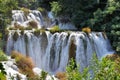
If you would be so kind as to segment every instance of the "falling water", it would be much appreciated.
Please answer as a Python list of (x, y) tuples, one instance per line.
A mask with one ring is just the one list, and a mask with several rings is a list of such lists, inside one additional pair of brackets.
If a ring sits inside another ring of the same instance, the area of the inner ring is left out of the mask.
[[(22, 31), (18, 29), (16, 30), (7, 30), (9, 31), (6, 49), (6, 52), (9, 56), (12, 50), (15, 50), (27, 56), (30, 56), (33, 60), (36, 66), (40, 68), (45, 71), (50, 72), (48, 73), (54, 74), (57, 72), (61, 72), (66, 70), (66, 67), (69, 63), (70, 58), (74, 58), (76, 62), (77, 65), (80, 65), (80, 71), (84, 70), (82, 69), (90, 65), (90, 62), (92, 57), (94, 53), (97, 55), (98, 59), (100, 59), (106, 55), (114, 53), (109, 42), (109, 41), (104, 33), (100, 32), (92, 32), (88, 34), (78, 31), (60, 32), (52, 33), (48, 31), (43, 32), (39, 32), (37, 36), (34, 32), (34, 30), (26, 30)], [(38, 11), (35, 10), (31, 11), (30, 12), (26, 17), (23, 11), (15, 10), (13, 10), (13, 18), (12, 25), (17, 22), (17, 24), (27, 27), (28, 23), (33, 20), (33, 21), (37, 22), (38, 26), (38, 28), (41, 28), (43, 26), (48, 25), (44, 20), (42, 14)], [(59, 23), (59, 27), (62, 29), (75, 29), (74, 25), (70, 23)], [(54, 24), (49, 25), (50, 26)]]
[(43, 28), (41, 27), (45, 26), (45, 22), (43, 18), (41, 13), (39, 11), (35, 10), (30, 10), (28, 14), (26, 16), (23, 11), (17, 10), (13, 10), (12, 12), (13, 16), (12, 14), (13, 22), (12, 20), (12, 25), (13, 27), (16, 22), (19, 26), (20, 25), (26, 27), (28, 26), (29, 22), (34, 21), (37, 23), (38, 28)]
[[(90, 63), (90, 61), (92, 57), (93, 53), (97, 53), (96, 54), (98, 58), (99, 59), (100, 59), (105, 56), (105, 55), (114, 53), (114, 51), (109, 47), (107, 46), (110, 46), (109, 40), (108, 39), (104, 37), (102, 32), (96, 32), (98, 33), (93, 32), (88, 34), (81, 32), (63, 32), (57, 33), (59, 32), (53, 33), (55, 34), (48, 32), (50, 31), (40, 32), (38, 36), (37, 36), (32, 32), (34, 31), (24, 31), (24, 34), (20, 34), (22, 33), (18, 30), (17, 31), (11, 30), (10, 29), (9, 33), (9, 35), (7, 43), (7, 54), (10, 55), (10, 53), (12, 50), (16, 50), (22, 53), (23, 54), (31, 57), (36, 65), (38, 67), (48, 72), (53, 74), (59, 71), (65, 71), (66, 67), (68, 63), (68, 61), (71, 57), (71, 54), (73, 58), (76, 59), (76, 63), (80, 65), (81, 66), (80, 70), (81, 70), (85, 67), (87, 67)], [(16, 41), (14, 38), (15, 34), (18, 34)], [(74, 47), (73, 45), (74, 43)], [(72, 49), (74, 50), (71, 50)]]

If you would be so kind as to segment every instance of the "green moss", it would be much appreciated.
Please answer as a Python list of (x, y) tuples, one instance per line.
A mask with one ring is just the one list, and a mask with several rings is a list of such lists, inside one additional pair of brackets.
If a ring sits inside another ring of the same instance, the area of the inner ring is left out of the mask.
[(42, 33), (45, 33), (45, 29), (36, 29), (34, 32), (35, 37), (36, 36), (39, 36), (41, 32)]
[(8, 30), (17, 30), (17, 28), (13, 27), (9, 27)]
[(49, 31), (52, 33), (59, 32), (61, 31), (59, 27), (60, 26), (55, 25), (57, 26), (53, 26)]
[(39, 36), (40, 34), (40, 30), (35, 30), (34, 33), (35, 36)]
[(7, 61), (8, 59), (4, 52), (1, 50), (0, 51), (0, 61)]
[(26, 30), (32, 30), (32, 28), (33, 27), (29, 26), (24, 29)]
[(6, 76), (0, 72), (0, 80), (6, 80)]

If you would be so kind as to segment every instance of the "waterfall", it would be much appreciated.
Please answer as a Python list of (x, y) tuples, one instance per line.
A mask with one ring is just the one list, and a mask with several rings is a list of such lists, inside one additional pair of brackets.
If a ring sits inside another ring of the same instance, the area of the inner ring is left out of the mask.
[(13, 22), (12, 20), (12, 26), (16, 25), (14, 24), (16, 23), (21, 26), (26, 27), (29, 25), (29, 22), (34, 21), (37, 23), (38, 28), (43, 28), (41, 27), (45, 26), (45, 22), (42, 15), (39, 11), (35, 10), (30, 10), (28, 14), (26, 16), (25, 13), (23, 11), (17, 10), (13, 10), (12, 13)]
[[(72, 57), (75, 59), (76, 63), (77, 64), (81, 66), (80, 69), (80, 71), (85, 67), (89, 66), (91, 58), (95, 52), (97, 56), (99, 60), (100, 59), (106, 55), (114, 53), (110, 46), (109, 40), (105, 37), (104, 36), (102, 32), (94, 32), (87, 34), (83, 32), (73, 32), (75, 31), (67, 32), (62, 32), (50, 33), (49, 31), (41, 32), (40, 32), (38, 36), (35, 35), (32, 30), (29, 30), (25, 31), (24, 29), (24, 35), (23, 33), (22, 35), (20, 30), (14, 31), (16, 30), (9, 30), (9, 34), (7, 42), (7, 49), (6, 51), (9, 56), (12, 50), (20, 51), (19, 52), (25, 55), (30, 56), (33, 60), (36, 66), (52, 74), (54, 74), (57, 72), (61, 71), (65, 71), (66, 69), (67, 64), (69, 63), (69, 59)], [(15, 34), (18, 34), (16, 37)], [(17, 38), (14, 38), (15, 37)]]
[(30, 23), (33, 25), (31, 25), (33, 28), (36, 27), (39, 29), (42, 28), (48, 28), (48, 29), (52, 27), (57, 24), (58, 26), (59, 24), (59, 28), (65, 30), (75, 30), (78, 29), (74, 26), (76, 25), (74, 25), (70, 22), (64, 22), (68, 20), (61, 20), (61, 18), (54, 18), (54, 15), (53, 17), (52, 12), (48, 12), (48, 13), (41, 15), (43, 14), (39, 11), (35, 10), (29, 10), (27, 15), (26, 13), (25, 15), (25, 12), (21, 10), (12, 10), (12, 19), (13, 17), (12, 23), (12, 27), (19, 26), (26, 27), (30, 26)]
[[(109, 54), (113, 54), (114, 52), (112, 49), (110, 44), (109, 41), (104, 33), (100, 32), (96, 32), (86, 33), (78, 31), (71, 31), (61, 32), (51, 33), (50, 31), (46, 31), (37, 33), (37, 36), (34, 32), (34, 29), (28, 30), (22, 30), (16, 29), (18, 30), (8, 30), (9, 32), (6, 47), (6, 52), (9, 56), (10, 55), (12, 50), (15, 50), (19, 52), (24, 55), (31, 57), (36, 67), (38, 67), (43, 70), (49, 72), (50, 74), (54, 74), (58, 72), (62, 72), (66, 70), (66, 66), (69, 64), (69, 60), (72, 58), (75, 60), (76, 64), (76, 65), (80, 65), (80, 69), (78, 70), (82, 71), (83, 69), (91, 64), (91, 61), (93, 54), (96, 54), (97, 58), (100, 60), (105, 56)], [(21, 26), (27, 27), (31, 21), (35, 21), (37, 23), (38, 27), (38, 28), (42, 28), (44, 25), (45, 27), (44, 28), (47, 28), (52, 26), (55, 25), (56, 22), (52, 21), (54, 22), (45, 21), (44, 19), (45, 19), (39, 11), (35, 10), (30, 10), (28, 14), (27, 15), (22, 11), (17, 10), (13, 10), (12, 12), (13, 16), (12, 26), (15, 27), (16, 23)], [(76, 29), (74, 25), (66, 20), (69, 20), (64, 18), (62, 19), (57, 20), (60, 21), (58, 25), (59, 25), (60, 29)], [(49, 13), (47, 17), (49, 17), (51, 21), (53, 17), (52, 14), (53, 13)]]

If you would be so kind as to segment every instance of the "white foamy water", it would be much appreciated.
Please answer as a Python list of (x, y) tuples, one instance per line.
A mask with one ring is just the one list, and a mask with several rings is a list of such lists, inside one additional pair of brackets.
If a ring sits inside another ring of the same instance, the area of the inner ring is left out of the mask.
[(54, 74), (59, 71), (65, 71), (66, 69), (67, 64), (68, 64), (71, 48), (70, 49), (72, 42), (73, 42), (76, 48), (75, 51), (75, 55), (77, 56), (73, 57), (76, 59), (76, 64), (80, 65), (81, 66), (80, 71), (85, 67), (89, 66), (91, 58), (95, 52), (98, 58), (99, 59), (100, 59), (105, 56), (109, 54), (111, 54), (115, 52), (111, 49), (110, 44), (108, 39), (104, 37), (102, 32), (96, 32), (98, 33), (93, 32), (88, 35), (82, 32), (72, 32), (72, 31), (68, 33), (69, 32), (65, 32), (57, 33), (57, 32), (53, 34), (48, 31), (47, 31), (44, 33), (40, 33), (39, 36), (35, 36), (32, 32), (26, 31), (25, 30), (24, 35), (21, 35), (19, 30), (18, 33), (19, 34), (17, 40), (14, 40), (13, 38), (15, 31), (9, 31), (9, 34), (7, 44), (7, 51), (6, 51), (9, 56), (12, 50), (15, 50), (21, 52), (22, 54), (30, 56), (33, 60), (36, 66), (43, 70), (48, 72), (52, 74)]

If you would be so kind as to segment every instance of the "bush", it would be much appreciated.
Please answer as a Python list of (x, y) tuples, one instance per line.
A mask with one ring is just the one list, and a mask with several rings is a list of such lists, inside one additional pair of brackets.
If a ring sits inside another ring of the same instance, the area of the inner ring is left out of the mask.
[(20, 72), (26, 75), (31, 78), (35, 76), (33, 71), (32, 70), (34, 66), (32, 60), (28, 57), (27, 57), (16, 51), (12, 51), (11, 53), (11, 57), (15, 59), (16, 61), (16, 63), (18, 67), (20, 70)]
[(0, 80), (6, 80), (6, 76), (0, 72)]
[(119, 80), (120, 78), (120, 56), (115, 54), (113, 55), (111, 55), (104, 58), (100, 61), (97, 59), (96, 55), (94, 55), (92, 61), (91, 60), (91, 65), (83, 70), (82, 72), (79, 72), (79, 67), (74, 67), (75, 64), (73, 59), (71, 60), (69, 65), (68, 65), (66, 70), (67, 78), (69, 80)]
[(69, 64), (66, 69), (67, 75), (67, 79), (70, 80), (89, 80), (89, 75), (88, 68), (85, 68), (82, 73), (81, 71), (80, 73), (79, 69), (80, 67), (79, 66), (75, 67), (75, 63), (74, 59), (71, 59)]
[(67, 76), (65, 72), (59, 72), (54, 76), (56, 77), (60, 80), (67, 80)]
[(22, 8), (21, 9), (24, 13), (26, 17), (30, 12), (30, 10), (26, 8)]
[(4, 52), (0, 49), (0, 61), (7, 61), (8, 59)]
[(82, 28), (82, 31), (86, 33), (90, 33), (91, 31), (92, 30), (88, 27), (84, 27), (86, 28)]
[(44, 71), (41, 72), (41, 78), (40, 76), (41, 80), (45, 80), (47, 76), (48, 73)]
[(53, 33), (61, 31), (59, 27), (60, 26), (53, 26), (50, 30), (51, 33)]
[(98, 61), (97, 59), (93, 59), (93, 62), (90, 69), (93, 71), (93, 76), (92, 80), (119, 80), (120, 78), (120, 74), (119, 69), (118, 71), (116, 67), (119, 67), (120, 69), (120, 65), (114, 61), (109, 58), (106, 58), (106, 57), (101, 60), (103, 61)]
[(31, 21), (27, 24), (31, 27), (34, 28), (38, 28), (38, 26), (37, 22), (33, 21)]
[(6, 80), (6, 73), (4, 68), (1, 62), (0, 65), (0, 80)]

